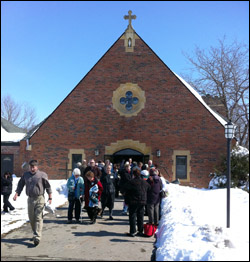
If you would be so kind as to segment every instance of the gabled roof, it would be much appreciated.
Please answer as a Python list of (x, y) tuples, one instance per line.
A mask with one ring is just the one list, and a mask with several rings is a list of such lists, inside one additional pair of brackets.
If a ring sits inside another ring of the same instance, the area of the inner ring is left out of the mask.
[(22, 140), (24, 140), (28, 139), (33, 136), (33, 135), (40, 127), (47, 119), (49, 117), (46, 118), (37, 125), (30, 130), (26, 135), (27, 136), (24, 136)]
[[(134, 32), (140, 40), (144, 42), (145, 44), (161, 62), (179, 79), (182, 83), (197, 99), (217, 120), (218, 121), (219, 121), (224, 127), (227, 122), (223, 117), (216, 112), (209, 106), (206, 103), (202, 98), (200, 94), (190, 85), (183, 79), (170, 69), (161, 59), (134, 30), (133, 29)], [(88, 72), (71, 91), (65, 98), (56, 108), (51, 114), (40, 123), (27, 133), (27, 134), (22, 140), (28, 139), (32, 137), (36, 132), (47, 120), (60, 106), (67, 98), (80, 83), (84, 80), (87, 75), (91, 73), (91, 72), (96, 66), (110, 50), (121, 38), (125, 33), (127, 31), (125, 31), (104, 54)]]
[(25, 133), (25, 130), (21, 128), (18, 127), (2, 117), (1, 118), (1, 127), (3, 127), (7, 132), (12, 133)]
[(1, 117), (1, 142), (18, 142), (26, 135), (26, 131), (25, 133), (24, 129), (18, 127), (11, 123), (7, 120)]
[[(228, 121), (225, 120), (220, 114), (216, 112), (206, 103), (198, 92), (189, 84), (177, 74), (170, 69), (163, 61), (152, 49), (135, 31), (133, 28), (134, 33), (146, 44), (146, 45), (154, 54), (174, 75), (179, 79), (182, 83), (199, 101), (221, 124), (221, 125), (225, 126), (225, 125)], [(107, 53), (109, 51), (108, 49)]]
[(220, 115), (209, 107), (202, 98), (200, 94), (189, 84), (183, 79), (180, 76), (173, 72), (178, 78), (191, 92), (202, 104), (220, 123), (221, 123), (224, 127), (226, 123), (227, 125), (227, 121)]

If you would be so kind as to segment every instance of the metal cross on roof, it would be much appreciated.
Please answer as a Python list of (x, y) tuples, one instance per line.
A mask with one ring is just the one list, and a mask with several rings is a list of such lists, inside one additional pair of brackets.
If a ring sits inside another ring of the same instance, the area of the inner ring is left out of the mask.
[(131, 15), (132, 13), (132, 11), (130, 10), (128, 11), (129, 15), (124, 15), (124, 19), (127, 20), (129, 20), (129, 27), (132, 27), (131, 22), (132, 19), (136, 19), (136, 15)]

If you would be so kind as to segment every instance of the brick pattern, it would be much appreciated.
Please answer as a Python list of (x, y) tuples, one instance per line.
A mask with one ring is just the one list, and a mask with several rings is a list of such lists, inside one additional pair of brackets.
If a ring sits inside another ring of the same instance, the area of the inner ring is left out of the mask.
[[(215, 118), (193, 95), (147, 45), (142, 39), (136, 39), (134, 48), (134, 52), (124, 52), (124, 39), (119, 39), (113, 45), (56, 109), (30, 140), (32, 151), (26, 151), (24, 145), (25, 141), (21, 141), (22, 162), (30, 157), (39, 159), (40, 169), (48, 173), (50, 178), (57, 179), (65, 177), (57, 169), (65, 167), (70, 149), (84, 149), (87, 160), (93, 157), (97, 160), (104, 158), (105, 147), (120, 140), (130, 139), (144, 143), (151, 148), (154, 162), (161, 166), (167, 167), (168, 175), (162, 167), (161, 169), (166, 178), (171, 181), (173, 177), (172, 168), (173, 162), (172, 157), (174, 150), (189, 150), (191, 155), (191, 172), (189, 186), (207, 187), (209, 179), (208, 174), (213, 171), (213, 167), (220, 159), (221, 154), (226, 153), (226, 142), (224, 136), (224, 128)], [(146, 100), (145, 107), (135, 116), (127, 118), (121, 115), (113, 108), (112, 99), (113, 93), (120, 85), (129, 82), (138, 84), (145, 93)], [(96, 147), (101, 152), (97, 159), (94, 154)], [(156, 158), (156, 149), (161, 149), (161, 157)]]
[(4, 154), (9, 155), (7, 154), (13, 155), (13, 173), (17, 175), (18, 176), (20, 176), (22, 173), (20, 161), (20, 156), (19, 152), (20, 150), (19, 146), (1, 146), (1, 154)]

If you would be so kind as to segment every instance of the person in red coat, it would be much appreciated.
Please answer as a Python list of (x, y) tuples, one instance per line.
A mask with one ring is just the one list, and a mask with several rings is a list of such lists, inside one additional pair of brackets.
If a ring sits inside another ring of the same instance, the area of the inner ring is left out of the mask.
[[(91, 221), (90, 223), (93, 224), (95, 224), (97, 216), (97, 215), (100, 210), (98, 207), (98, 203), (100, 200), (103, 189), (103, 187), (100, 181), (97, 179), (92, 171), (88, 171), (85, 176), (86, 176), (85, 185), (85, 206), (87, 210), (88, 215)], [(93, 205), (93, 201), (91, 200), (90, 199), (90, 195), (89, 193), (92, 187), (94, 186), (97, 185), (98, 189), (97, 196), (98, 202)]]

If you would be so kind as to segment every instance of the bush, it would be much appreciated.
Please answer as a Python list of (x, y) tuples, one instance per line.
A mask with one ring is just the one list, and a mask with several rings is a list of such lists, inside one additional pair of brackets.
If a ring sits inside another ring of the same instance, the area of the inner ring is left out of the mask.
[(242, 183), (244, 183), (248, 181), (249, 179), (249, 155), (242, 156), (233, 154), (231, 158), (231, 177), (232, 183), (237, 186), (242, 186)]
[(224, 188), (226, 187), (226, 183), (227, 179), (225, 175), (218, 175), (214, 173), (213, 173), (208, 176), (213, 176), (213, 177), (209, 183), (209, 184), (208, 188), (211, 189)]
[[(248, 184), (249, 184), (249, 151), (239, 146), (237, 146), (232, 150), (231, 157), (231, 186), (236, 187), (243, 187)], [(227, 158), (228, 157), (224, 156), (221, 161), (221, 164), (215, 168), (215, 172), (213, 180), (213, 182), (218, 184), (218, 187), (226, 187), (226, 183), (225, 182), (224, 184), (224, 179), (227, 174)], [(223, 181), (223, 183), (220, 183), (220, 181)], [(217, 180), (218, 182), (215, 181)]]

